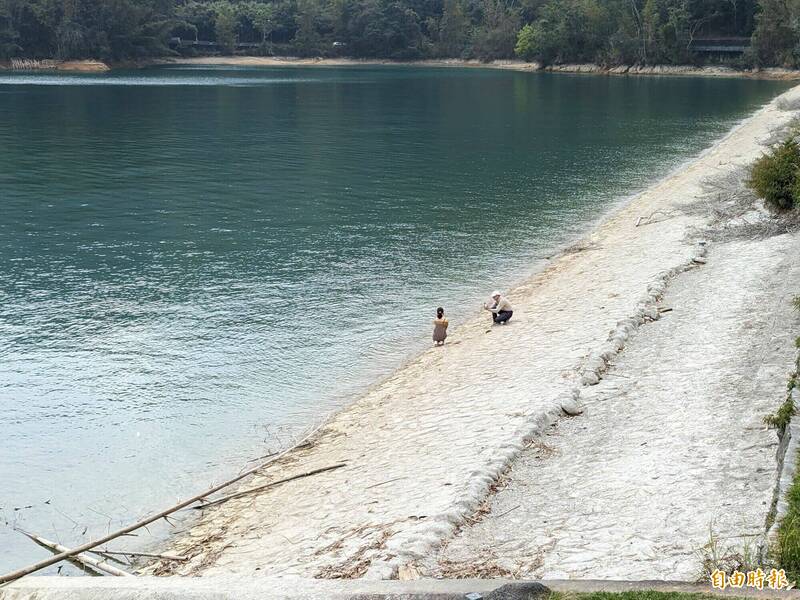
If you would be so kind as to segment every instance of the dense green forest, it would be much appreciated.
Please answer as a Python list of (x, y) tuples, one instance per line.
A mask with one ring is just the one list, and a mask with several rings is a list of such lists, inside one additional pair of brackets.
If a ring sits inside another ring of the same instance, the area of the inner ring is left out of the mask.
[[(606, 65), (625, 64), (688, 63), (707, 59), (691, 51), (693, 40), (711, 37), (751, 38), (750, 50), (735, 59), (744, 66), (763, 65), (797, 66), (800, 62), (800, 0), (0, 0), (0, 58), (97, 58), (114, 61), (133, 60), (173, 53), (207, 52), (368, 57), (407, 59), (449, 57), (487, 60), (518, 57), (547, 63), (589, 61)], [(177, 45), (176, 39), (215, 43), (205, 46)]]

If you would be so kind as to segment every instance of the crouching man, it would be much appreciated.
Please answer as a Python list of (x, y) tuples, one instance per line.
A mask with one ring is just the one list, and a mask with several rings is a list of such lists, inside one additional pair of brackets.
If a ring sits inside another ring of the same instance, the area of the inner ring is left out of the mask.
[(484, 304), (484, 308), (492, 313), (492, 317), (495, 324), (504, 324), (508, 322), (513, 315), (513, 308), (510, 302), (497, 291), (492, 292), (492, 303)]

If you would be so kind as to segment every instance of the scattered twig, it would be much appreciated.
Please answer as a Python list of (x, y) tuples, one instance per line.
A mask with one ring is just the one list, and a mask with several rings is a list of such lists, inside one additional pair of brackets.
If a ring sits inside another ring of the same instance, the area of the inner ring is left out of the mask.
[(249, 463), (253, 462), (267, 458), (274, 456), (278, 452), (270, 452), (268, 454), (248, 460), (247, 463)]
[(163, 518), (171, 527), (175, 527), (175, 523), (172, 522), (166, 514)]
[(521, 505), (518, 505), (496, 516), (495, 518), (498, 519), (521, 507)]
[(399, 477), (371, 485), (364, 488), (366, 490), (381, 486), (395, 481), (406, 479), (406, 477)]
[(610, 371), (608, 371), (603, 375), (608, 376), (618, 377), (630, 379), (632, 378), (630, 376), (624, 375)]

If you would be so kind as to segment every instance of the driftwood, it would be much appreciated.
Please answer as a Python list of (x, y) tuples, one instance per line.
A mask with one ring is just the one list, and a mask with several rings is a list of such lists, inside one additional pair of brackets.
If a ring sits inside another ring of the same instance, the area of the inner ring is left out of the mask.
[(639, 216), (634, 227), (638, 227), (642, 225), (647, 225), (653, 222), (652, 220), (655, 215), (660, 214), (664, 215), (665, 219), (660, 220), (665, 220), (673, 217), (675, 214), (665, 211), (661, 210), (657, 210), (646, 216)]
[(268, 483), (263, 485), (236, 492), (210, 501), (196, 506), (190, 507), (194, 509), (202, 509), (219, 504), (238, 497), (257, 492), (284, 483), (298, 479), (333, 470), (346, 466), (346, 463), (339, 463), (339, 464), (317, 469), (290, 477)]
[(55, 553), (71, 553), (70, 558), (79, 562), (91, 568), (116, 576), (131, 577), (132, 574), (117, 568), (104, 561), (101, 561), (80, 553), (76, 553), (72, 554), (73, 551), (66, 547), (18, 528), (16, 530), (40, 545), (45, 547)]
[(105, 556), (141, 557), (162, 559), (164, 560), (185, 561), (189, 560), (188, 557), (176, 555), (136, 552), (119, 551), (99, 550), (91, 550), (92, 553)]
[(125, 527), (71, 549), (64, 549), (57, 555), (4, 575), (0, 575), (0, 584), (8, 583), (29, 574), (40, 570), (81, 553), (88, 551), (119, 537), (146, 526), (166, 516), (204, 499), (211, 494), (243, 479), (285, 456), (306, 442), (321, 429), (324, 423), (322, 423), (308, 434), (299, 442), (293, 446), (277, 454), (266, 461), (226, 481), (188, 499)]

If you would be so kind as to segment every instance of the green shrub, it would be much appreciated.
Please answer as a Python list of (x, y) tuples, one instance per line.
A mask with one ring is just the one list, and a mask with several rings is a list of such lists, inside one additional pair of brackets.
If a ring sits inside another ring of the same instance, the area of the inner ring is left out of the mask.
[(519, 31), (515, 48), (515, 54), (522, 59), (529, 62), (537, 57), (538, 45), (538, 39), (539, 32), (533, 25), (527, 24)]
[(789, 139), (770, 152), (764, 155), (754, 163), (748, 183), (758, 196), (764, 198), (767, 204), (779, 209), (790, 209), (798, 203), (796, 198), (800, 198), (800, 178), (798, 174), (800, 167), (800, 147), (796, 141)]
[(775, 413), (768, 415), (763, 418), (765, 425), (778, 429), (781, 434), (784, 432), (796, 410), (792, 397), (789, 395)]
[(785, 569), (790, 580), (794, 580), (800, 577), (800, 481), (796, 475), (794, 481), (785, 497), (788, 504), (788, 510), (779, 527), (776, 551), (776, 557), (781, 568)]

